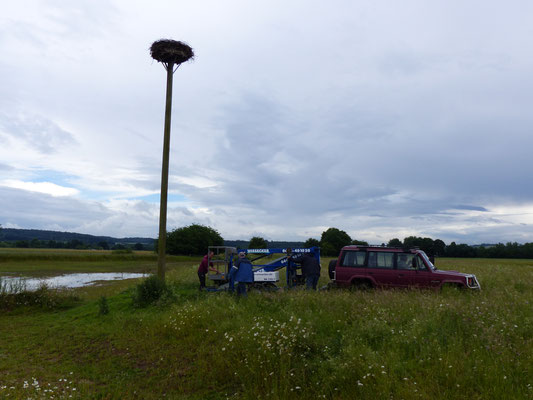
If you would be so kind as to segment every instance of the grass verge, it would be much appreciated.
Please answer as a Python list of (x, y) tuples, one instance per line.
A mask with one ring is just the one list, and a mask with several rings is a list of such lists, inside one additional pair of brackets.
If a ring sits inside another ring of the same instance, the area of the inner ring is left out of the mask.
[(458, 291), (433, 292), (413, 290), (352, 292), (337, 290), (312, 293), (298, 290), (269, 293), (250, 293), (248, 299), (239, 299), (224, 293), (198, 292), (195, 262), (177, 265), (169, 271), (167, 283), (172, 293), (171, 300), (142, 308), (133, 307), (134, 286), (116, 288), (117, 292), (106, 291), (106, 313), (101, 312), (101, 295), (70, 308), (0, 316), (0, 397), (22, 398), (35, 397), (41, 398), (148, 399), (215, 399), (238, 398), (304, 399), (313, 398), (342, 399), (428, 399), (532, 399), (533, 331), (533, 267), (528, 260), (462, 260), (442, 259), (437, 261), (439, 268), (475, 273), (483, 286), (482, 292)]

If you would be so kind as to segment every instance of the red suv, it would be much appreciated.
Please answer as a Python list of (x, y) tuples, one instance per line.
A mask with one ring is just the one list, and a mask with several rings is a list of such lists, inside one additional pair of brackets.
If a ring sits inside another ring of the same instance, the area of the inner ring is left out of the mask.
[(400, 288), (405, 287), (440, 288), (445, 285), (474, 289), (480, 289), (479, 283), (475, 275), (462, 273), (454, 271), (442, 271), (437, 269), (430, 260), (423, 250), (415, 249), (408, 249), (374, 246), (362, 246), (355, 245), (343, 247), (337, 260), (331, 260), (329, 267), (329, 276), (338, 286), (345, 287), (357, 286), (364, 287), (393, 287)]

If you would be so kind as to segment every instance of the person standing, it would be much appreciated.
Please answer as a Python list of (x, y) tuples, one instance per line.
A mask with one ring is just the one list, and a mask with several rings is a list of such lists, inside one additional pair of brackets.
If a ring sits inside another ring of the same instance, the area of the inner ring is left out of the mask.
[(301, 264), (302, 275), (304, 276), (306, 283), (306, 290), (312, 290), (310, 289), (316, 290), (318, 282), (320, 275), (321, 266), (317, 259), (309, 253), (305, 253), (292, 257), (290, 257), (291, 261)]
[(200, 283), (200, 288), (198, 289), (202, 290), (205, 289), (206, 285), (206, 274), (208, 273), (208, 269), (214, 272), (219, 273), (219, 271), (213, 267), (213, 263), (208, 261), (213, 257), (214, 253), (215, 252), (211, 251), (206, 255), (204, 256), (199, 266), (198, 271), (198, 275)]
[(230, 281), (230, 291), (234, 291), (234, 283), (237, 282), (237, 295), (245, 297), (247, 296), (246, 289), (246, 284), (253, 282), (253, 274), (252, 265), (251, 261), (247, 258), (245, 252), (240, 252), (237, 259), (235, 263), (232, 267), (229, 275)]

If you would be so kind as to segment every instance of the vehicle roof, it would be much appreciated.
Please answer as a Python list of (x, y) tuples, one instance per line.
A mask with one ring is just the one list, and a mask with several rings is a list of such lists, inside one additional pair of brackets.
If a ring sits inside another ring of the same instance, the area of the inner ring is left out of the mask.
[(343, 247), (342, 250), (348, 250), (371, 251), (391, 252), (404, 253), (406, 252), (417, 253), (422, 251), (419, 248), (415, 247), (388, 247), (376, 245), (375, 246), (369, 245), (370, 246), (358, 245), (349, 245)]

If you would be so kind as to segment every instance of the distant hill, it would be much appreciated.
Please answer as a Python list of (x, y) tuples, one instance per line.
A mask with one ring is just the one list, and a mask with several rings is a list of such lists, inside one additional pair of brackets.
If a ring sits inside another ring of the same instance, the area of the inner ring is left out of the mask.
[(108, 236), (98, 236), (69, 232), (63, 232), (44, 230), (26, 229), (0, 228), (0, 241), (8, 242), (25, 241), (30, 241), (35, 239), (41, 241), (69, 242), (75, 240), (79, 241), (87, 245), (96, 245), (101, 242), (106, 242), (110, 244), (133, 244), (140, 243), (144, 245), (152, 246), (154, 242), (153, 238), (132, 237), (122, 238), (116, 238)]
[[(134, 237), (118, 238), (107, 236), (98, 236), (69, 232), (63, 232), (46, 230), (26, 229), (0, 228), (0, 242), (10, 242), (39, 240), (45, 242), (53, 241), (63, 243), (78, 241), (89, 246), (95, 246), (102, 242), (112, 245), (120, 244), (125, 245), (133, 245), (139, 243), (147, 247), (153, 247), (155, 239), (153, 238)], [(290, 247), (294, 248), (303, 247), (303, 242), (275, 241), (267, 241), (268, 248), (285, 248)], [(224, 240), (225, 246), (236, 247), (240, 249), (247, 248), (249, 241), (243, 240)]]

